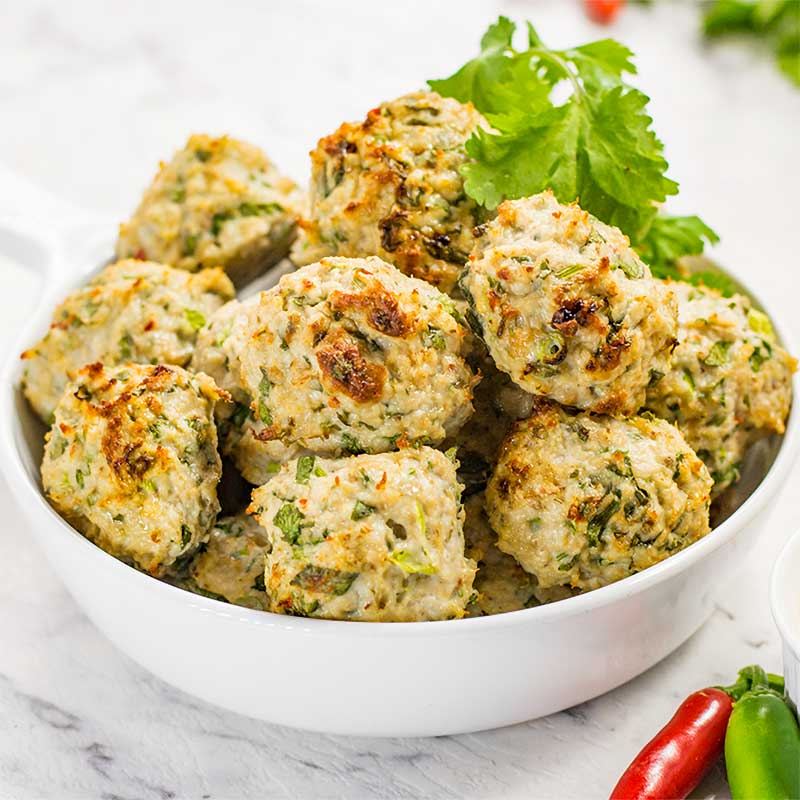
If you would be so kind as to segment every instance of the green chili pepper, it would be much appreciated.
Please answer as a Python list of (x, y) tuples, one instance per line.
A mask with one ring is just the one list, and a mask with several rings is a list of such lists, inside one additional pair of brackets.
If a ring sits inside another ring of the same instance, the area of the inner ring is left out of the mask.
[(770, 679), (761, 667), (753, 666), (740, 671), (736, 688), (749, 682), (749, 687), (736, 699), (728, 725), (725, 741), (725, 757), (732, 800), (787, 800), (800, 797), (800, 726), (780, 693), (770, 686)]

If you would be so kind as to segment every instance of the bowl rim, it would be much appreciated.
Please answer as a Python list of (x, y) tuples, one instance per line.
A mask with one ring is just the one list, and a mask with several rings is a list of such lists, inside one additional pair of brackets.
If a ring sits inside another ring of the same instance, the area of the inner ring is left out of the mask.
[[(112, 556), (92, 543), (65, 521), (50, 505), (36, 484), (28, 476), (17, 442), (21, 426), (14, 405), (19, 392), (20, 352), (39, 338), (37, 332), (46, 329), (52, 314), (52, 300), (68, 291), (97, 264), (67, 268), (57, 279), (52, 268), (45, 278), (55, 284), (44, 288), (40, 306), (12, 341), (0, 369), (0, 468), (30, 522), (36, 514), (42, 525), (49, 519), (48, 531), (57, 527), (102, 568), (117, 572), (119, 581), (147, 582), (155, 592), (162, 592), (166, 603), (171, 598), (201, 612), (251, 625), (301, 631), (308, 634), (365, 637), (407, 637), (451, 635), (473, 635), (485, 629), (501, 629), (586, 614), (597, 608), (611, 606), (671, 578), (717, 550), (760, 513), (780, 488), (800, 449), (800, 404), (794, 400), (800, 395), (800, 374), (795, 373), (792, 380), (793, 401), (785, 432), (774, 461), (760, 483), (735, 512), (700, 540), (674, 555), (636, 574), (590, 592), (550, 603), (506, 613), (461, 619), (411, 622), (374, 622), (353, 625), (351, 620), (332, 620), (284, 615), (238, 606), (191, 593), (142, 572)], [(784, 325), (749, 287), (745, 287), (749, 297), (768, 314), (781, 343), (790, 353), (798, 352), (795, 343)], [(65, 259), (54, 259), (55, 266)]]
[[(783, 546), (773, 566), (770, 584), (770, 605), (773, 618), (782, 640), (798, 659), (800, 659), (800, 591), (796, 577), (800, 575), (800, 530), (796, 530)], [(791, 613), (788, 608), (793, 601), (795, 605), (794, 622), (790, 620)]]

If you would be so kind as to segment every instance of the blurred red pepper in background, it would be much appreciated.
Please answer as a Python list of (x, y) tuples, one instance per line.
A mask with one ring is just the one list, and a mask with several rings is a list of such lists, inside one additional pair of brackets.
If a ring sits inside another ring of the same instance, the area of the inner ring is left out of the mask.
[(601, 24), (608, 24), (612, 23), (624, 5), (624, 0), (584, 0), (584, 7), (588, 16), (594, 21)]

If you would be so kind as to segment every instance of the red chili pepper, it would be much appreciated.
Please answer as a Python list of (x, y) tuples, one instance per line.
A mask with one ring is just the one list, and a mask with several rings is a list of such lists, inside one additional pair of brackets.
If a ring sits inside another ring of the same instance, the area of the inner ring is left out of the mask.
[(624, 0), (584, 0), (584, 5), (587, 15), (594, 21), (601, 24), (609, 24), (614, 21), (620, 10), (624, 4)]
[(661, 800), (687, 797), (723, 752), (726, 729), (734, 702), (725, 691), (715, 688), (708, 688), (693, 693), (680, 706), (673, 717), (641, 751), (622, 776), (611, 794), (611, 800)]

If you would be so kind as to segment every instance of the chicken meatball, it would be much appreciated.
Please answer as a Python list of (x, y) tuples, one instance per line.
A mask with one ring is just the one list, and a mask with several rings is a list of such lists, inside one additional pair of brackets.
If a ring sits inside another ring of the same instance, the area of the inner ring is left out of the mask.
[(265, 557), (270, 548), (266, 532), (252, 517), (244, 513), (219, 519), (214, 526), (207, 541), (200, 547), (188, 566), (188, 574), (185, 580), (177, 582), (181, 587), (193, 592), (238, 605), (267, 611), (268, 607), (264, 584)]
[(216, 491), (221, 472), (212, 410), (221, 393), (208, 376), (192, 374), (177, 366), (130, 364), (110, 369), (97, 362), (81, 369), (55, 409), (55, 421), (47, 436), (41, 471), (44, 490), (55, 509), (86, 537), (111, 554), (154, 575), (162, 575), (179, 557), (191, 552), (207, 538), (219, 508)]
[(429, 92), (418, 92), (373, 108), (362, 123), (344, 123), (336, 132), (322, 139), (311, 154), (312, 166), (309, 219), (301, 223), (302, 230), (291, 255), (296, 264), (308, 264), (330, 255), (353, 256), (377, 255), (405, 273), (426, 280), (448, 293), (453, 287), (473, 245), (473, 227), (481, 221), (481, 210), (465, 193), (460, 169), (467, 161), (464, 144), (477, 129), (488, 124), (473, 106)]
[(249, 319), (248, 312), (260, 302), (257, 296), (242, 302), (233, 300), (214, 313), (198, 337), (191, 369), (209, 374), (220, 387), (230, 393), (231, 401), (217, 403), (215, 414), (222, 453), (230, 458), (246, 481), (256, 486), (265, 483), (278, 471), (281, 464), (302, 454), (302, 449), (292, 445), (287, 445), (265, 433), (267, 427), (251, 408), (253, 400), (243, 384), (238, 356), (232, 344), (236, 339), (235, 335)]
[(490, 524), (499, 533), (498, 548), (515, 557), (543, 589), (561, 585), (583, 590), (595, 589), (645, 569), (708, 534), (711, 479), (704, 464), (690, 448), (677, 428), (663, 420), (641, 417), (622, 419), (571, 412), (545, 400), (537, 400), (530, 418), (517, 422), (503, 445), (496, 469), (486, 489), (486, 508)]
[(209, 374), (218, 386), (229, 393), (233, 401), (249, 404), (249, 397), (241, 382), (240, 370), (241, 366), (232, 345), (235, 341), (234, 333), (239, 332), (247, 321), (247, 311), (258, 305), (259, 297), (253, 296), (244, 301), (232, 300), (214, 312), (198, 335), (192, 360), (191, 369)]
[(464, 425), (442, 445), (443, 449), (456, 448), (459, 465), (458, 473), (460, 482), (464, 485), (464, 495), (469, 496), (484, 489), (490, 473), (495, 463), (498, 450), (509, 429), (515, 420), (523, 418), (529, 414), (534, 397), (517, 387), (506, 374), (498, 371), (488, 357), (476, 363), (475, 368), (481, 375), (480, 383), (475, 387), (473, 400), (474, 412)]
[(514, 558), (498, 549), (496, 535), (489, 524), (483, 509), (484, 498), (482, 493), (474, 494), (466, 501), (464, 531), (466, 554), (476, 562), (478, 570), (475, 577), (473, 598), (467, 609), (469, 616), (482, 616), (513, 611), (538, 605), (539, 601), (536, 596), (537, 582), (535, 577), (524, 570)]
[(191, 272), (211, 265), (223, 267), (237, 285), (243, 285), (285, 256), (295, 233), (295, 219), (301, 208), (302, 196), (292, 180), (282, 175), (258, 147), (226, 136), (218, 138), (198, 134), (190, 137), (185, 147), (161, 168), (130, 221), (121, 225), (116, 250), (119, 258), (133, 257), (154, 259)]
[(278, 476), (254, 492), (250, 511), (267, 531), (273, 546), (267, 557), (265, 584), (272, 611), (297, 615), (364, 621), (421, 621), (462, 617), (471, 595), (475, 564), (464, 555), (463, 512), (454, 464), (441, 452), (425, 447), (392, 453), (328, 460), (307, 456), (284, 466)]
[(628, 240), (618, 229), (605, 225), (575, 205), (560, 205), (550, 191), (529, 198), (504, 202), (475, 245), (462, 285), (470, 303), (474, 319), (498, 368), (507, 373), (523, 389), (567, 405), (602, 413), (632, 414), (644, 403), (646, 387), (653, 372), (667, 372), (677, 330), (677, 305), (668, 286), (652, 278), (649, 269), (629, 246)]
[(460, 353), (465, 330), (454, 317), (450, 299), (425, 282), (406, 276), (377, 258), (362, 259), (329, 258), (284, 276), (276, 287), (261, 294), (260, 303), (249, 310), (250, 318), (231, 343), (241, 367), (241, 376), (257, 419), (266, 426), (259, 436), (263, 441), (276, 440), (322, 455), (389, 451), (408, 444), (437, 444), (460, 427), (472, 412), (471, 398), (475, 377)]
[(129, 362), (187, 365), (191, 358), (198, 331), (205, 324), (206, 318), (233, 296), (233, 285), (220, 269), (212, 269), (193, 275), (157, 263), (126, 260), (107, 267), (88, 285), (70, 294), (56, 309), (49, 331), (41, 341), (21, 356), (27, 361), (22, 379), (22, 389), (34, 410), (48, 424), (68, 382), (75, 379), (80, 368), (90, 363), (101, 362), (107, 366)]
[(678, 300), (679, 316), (679, 344), (674, 353), (672, 368), (664, 373), (654, 373), (647, 394), (647, 407), (659, 416), (676, 423), (690, 444), (706, 464), (715, 482), (713, 494), (717, 495), (738, 479), (741, 463), (746, 450), (755, 440), (770, 433), (783, 434), (792, 399), (792, 376), (797, 363), (777, 342), (768, 317), (753, 307), (749, 299), (741, 295), (725, 297), (715, 290), (676, 282), (670, 285)]

